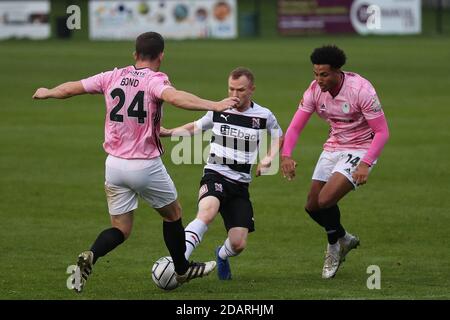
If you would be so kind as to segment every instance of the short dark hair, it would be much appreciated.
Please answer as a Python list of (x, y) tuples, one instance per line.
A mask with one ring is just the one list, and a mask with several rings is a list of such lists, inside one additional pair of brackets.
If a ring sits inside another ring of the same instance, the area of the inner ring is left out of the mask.
[(254, 76), (251, 70), (247, 68), (243, 67), (239, 67), (231, 71), (229, 76), (233, 79), (238, 79), (242, 76), (245, 76), (249, 80), (252, 85), (254, 84)]
[(341, 68), (346, 62), (346, 56), (343, 50), (334, 45), (327, 45), (321, 47), (314, 50), (310, 57), (312, 63), (318, 65), (322, 65), (327, 64), (331, 66), (332, 68), (337, 69)]
[(157, 58), (164, 50), (164, 40), (162, 36), (158, 33), (154, 32), (147, 32), (140, 35), (136, 38), (136, 50), (135, 48), (136, 53), (141, 60), (153, 60)]

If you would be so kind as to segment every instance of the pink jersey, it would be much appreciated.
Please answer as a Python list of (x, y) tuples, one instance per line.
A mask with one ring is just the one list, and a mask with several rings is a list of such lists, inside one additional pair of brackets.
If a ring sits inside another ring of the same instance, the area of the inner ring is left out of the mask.
[(333, 98), (329, 92), (322, 92), (316, 80), (314, 80), (304, 94), (299, 106), (300, 110), (309, 113), (317, 112), (318, 115), (329, 123), (330, 127), (329, 137), (324, 145), (324, 150), (329, 151), (333, 151), (351, 149), (361, 149), (366, 150), (370, 148), (374, 133), (367, 121), (381, 116), (384, 114), (375, 90), (369, 81), (355, 73), (348, 72), (344, 72), (344, 81), (340, 90), (337, 96)]
[(105, 96), (106, 108), (104, 149), (107, 153), (117, 157), (128, 159), (148, 159), (160, 156), (163, 152), (163, 148), (159, 139), (160, 123), (162, 115), (162, 103), (161, 94), (167, 88), (172, 88), (167, 75), (161, 72), (155, 72), (147, 68), (136, 69), (133, 65), (98, 74), (81, 81), (84, 88), (88, 93), (101, 93)]

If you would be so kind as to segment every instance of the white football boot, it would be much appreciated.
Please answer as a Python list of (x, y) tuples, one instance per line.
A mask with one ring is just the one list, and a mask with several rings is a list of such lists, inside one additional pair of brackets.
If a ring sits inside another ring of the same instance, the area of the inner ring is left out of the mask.
[(353, 249), (355, 249), (360, 245), (360, 241), (358, 237), (347, 233), (345, 237), (342, 237), (339, 241), (341, 249), (341, 262), (345, 261), (345, 258), (348, 253)]
[(342, 248), (340, 247), (336, 250), (332, 250), (330, 249), (330, 245), (328, 243), (328, 245), (323, 268), (322, 273), (322, 278), (327, 279), (333, 278), (338, 270), (341, 262), (341, 254)]

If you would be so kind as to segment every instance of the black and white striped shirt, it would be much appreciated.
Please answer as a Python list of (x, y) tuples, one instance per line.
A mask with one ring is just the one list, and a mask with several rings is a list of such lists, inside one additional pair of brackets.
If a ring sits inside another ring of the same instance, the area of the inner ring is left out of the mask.
[(196, 126), (202, 130), (212, 129), (212, 134), (210, 146), (210, 152), (205, 169), (211, 169), (230, 179), (244, 183), (250, 183), (252, 179), (251, 176), (251, 169), (253, 164), (257, 163), (260, 149), (260, 142), (264, 135), (270, 135), (272, 139), (282, 137), (282, 131), (274, 115), (270, 110), (252, 102), (251, 107), (243, 112), (232, 109), (225, 112), (217, 112), (209, 111), (200, 119), (196, 121)]

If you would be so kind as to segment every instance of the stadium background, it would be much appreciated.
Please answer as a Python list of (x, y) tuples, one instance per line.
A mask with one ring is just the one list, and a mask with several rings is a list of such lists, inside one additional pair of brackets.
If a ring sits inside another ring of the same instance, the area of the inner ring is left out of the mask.
[[(287, 183), (280, 175), (256, 178), (250, 190), (254, 205), (257, 231), (250, 237), (247, 250), (232, 262), (234, 281), (220, 283), (214, 275), (188, 284), (172, 292), (163, 292), (152, 284), (150, 270), (154, 261), (167, 253), (162, 240), (161, 219), (142, 202), (136, 213), (134, 231), (130, 239), (98, 263), (83, 295), (76, 295), (66, 288), (66, 269), (109, 223), (103, 187), (105, 154), (102, 149), (104, 108), (102, 97), (82, 96), (68, 100), (32, 101), (31, 97), (36, 88), (43, 86), (51, 87), (68, 80), (75, 80), (115, 67), (132, 63), (133, 41), (91, 42), (87, 40), (87, 15), (82, 13), (82, 29), (74, 32), (70, 40), (51, 39), (44, 41), (10, 40), (0, 42), (0, 173), (0, 216), (2, 223), (0, 254), (0, 299), (354, 299), (449, 299), (450, 274), (449, 233), (450, 220), (449, 107), (450, 14), (448, 8), (444, 13), (443, 33), (436, 32), (435, 10), (424, 1), (422, 34), (417, 36), (358, 36), (354, 35), (291, 37), (278, 37), (276, 30), (276, 1), (261, 1), (259, 37), (249, 36), (240, 28), (241, 38), (229, 41), (208, 40), (168, 41), (162, 71), (167, 72), (175, 86), (215, 100), (226, 95), (226, 80), (229, 70), (240, 65), (250, 67), (256, 75), (255, 101), (272, 109), (285, 131), (303, 92), (312, 79), (309, 53), (317, 46), (334, 43), (343, 48), (349, 57), (345, 70), (355, 71), (368, 78), (377, 90), (390, 126), (391, 138), (369, 180), (368, 184), (341, 202), (344, 226), (361, 237), (362, 246), (350, 255), (334, 280), (325, 282), (320, 276), (325, 246), (325, 235), (307, 216), (302, 209), (310, 182), (310, 177), (328, 131), (325, 123), (314, 116), (300, 139), (294, 154), (299, 163), (296, 181)], [(166, 151), (164, 161), (177, 186), (186, 224), (195, 216), (197, 189), (202, 165), (173, 165), (169, 159), (173, 142), (164, 139)], [(200, 260), (212, 259), (214, 247), (223, 241), (225, 235), (220, 217), (213, 224), (193, 258)], [(198, 118), (203, 114), (180, 110), (166, 105), (163, 126), (173, 127)], [(377, 264), (381, 270), (381, 290), (368, 290), (366, 268)], [(52, 1), (52, 31), (69, 2)], [(243, 14), (252, 10), (254, 1), (239, 1), (239, 12)], [(86, 1), (73, 1), (81, 6), (82, 12), (86, 12)]]

